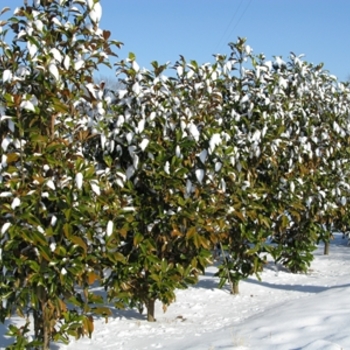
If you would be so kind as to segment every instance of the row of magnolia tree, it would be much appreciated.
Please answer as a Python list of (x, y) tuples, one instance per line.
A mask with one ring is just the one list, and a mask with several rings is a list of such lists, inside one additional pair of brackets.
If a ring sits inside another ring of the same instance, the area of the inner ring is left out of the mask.
[[(16, 337), (12, 349), (35, 348), (48, 349), (51, 341), (68, 341), (70, 336), (92, 335), (94, 315), (111, 315), (109, 306), (146, 308), (148, 320), (154, 320), (154, 304), (158, 299), (165, 307), (175, 300), (175, 290), (193, 284), (212, 260), (212, 249), (219, 244), (224, 255), (218, 271), (221, 287), (229, 281), (233, 293), (237, 293), (239, 280), (262, 271), (268, 254), (294, 272), (307, 271), (317, 242), (329, 243), (332, 229), (345, 229), (348, 219), (349, 171), (347, 159), (350, 152), (349, 89), (320, 66), (313, 66), (292, 53), (287, 63), (278, 57), (271, 63), (262, 55), (254, 55), (243, 38), (230, 45), (231, 55), (215, 55), (215, 63), (200, 65), (181, 58), (173, 67), (152, 62), (153, 70), (140, 69), (132, 53), (127, 60), (117, 60), (116, 72), (124, 87), (112, 95), (103, 91), (103, 85), (94, 84), (93, 76), (100, 64), (111, 66), (110, 58), (121, 44), (110, 39), (110, 32), (99, 28), (101, 6), (98, 0), (52, 0), (33, 2), (15, 10), (14, 15), (1, 22), (0, 55), (1, 98), (0, 129), (0, 299), (0, 321), (5, 322), (14, 312), (26, 319), (22, 328), (10, 324), (8, 334)], [(107, 300), (95, 291), (92, 287), (105, 287)], [(172, 68), (174, 73), (166, 78), (165, 71)], [(34, 328), (34, 336), (29, 338), (30, 328)]]

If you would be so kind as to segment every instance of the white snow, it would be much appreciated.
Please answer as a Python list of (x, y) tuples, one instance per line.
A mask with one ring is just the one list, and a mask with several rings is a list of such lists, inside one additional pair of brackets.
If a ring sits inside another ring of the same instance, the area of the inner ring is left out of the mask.
[(51, 62), (48, 67), (50, 73), (54, 78), (56, 81), (60, 78), (58, 69), (54, 62)]
[(83, 174), (79, 172), (79, 173), (76, 174), (75, 179), (75, 183), (77, 188), (80, 189), (82, 188), (83, 180)]
[[(215, 265), (209, 267), (196, 286), (176, 291), (177, 299), (164, 314), (160, 302), (156, 306), (156, 323), (147, 323), (144, 314), (140, 315), (136, 310), (116, 310), (106, 325), (104, 318), (95, 318), (95, 330), (91, 339), (72, 340), (69, 345), (53, 344), (53, 349), (66, 350), (97, 350), (102, 349), (137, 350), (165, 349), (170, 350), (216, 350), (220, 349), (255, 350), (285, 350), (289, 349), (318, 350), (333, 350), (350, 349), (350, 328), (349, 323), (350, 301), (349, 295), (350, 291), (350, 249), (340, 235), (335, 233), (335, 238), (331, 243), (330, 255), (323, 255), (323, 245), (319, 246), (308, 274), (291, 274), (281, 266), (269, 263), (262, 274), (262, 282), (258, 281), (254, 276), (240, 284), (240, 295), (236, 296), (230, 295), (228, 286), (217, 290), (218, 279), (212, 275), (217, 271)], [(4, 335), (0, 341), (0, 349), (9, 344), (9, 340)], [(12, 321), (25, 322), (15, 317)], [(1, 327), (0, 331), (5, 335), (5, 328)]]

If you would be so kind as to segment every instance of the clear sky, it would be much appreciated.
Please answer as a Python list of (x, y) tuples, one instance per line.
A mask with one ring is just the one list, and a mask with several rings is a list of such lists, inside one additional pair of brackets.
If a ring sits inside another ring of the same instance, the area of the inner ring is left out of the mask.
[[(162, 64), (170, 60), (173, 64), (182, 54), (188, 60), (194, 59), (200, 63), (212, 62), (214, 53), (229, 53), (228, 42), (236, 41), (238, 36), (245, 37), (256, 54), (263, 53), (270, 59), (273, 55), (282, 56), (286, 60), (291, 50), (296, 54), (305, 54), (305, 60), (317, 64), (321, 62), (325, 63), (325, 68), (342, 80), (350, 78), (350, 0), (101, 0), (103, 11), (101, 27), (110, 30), (114, 39), (124, 42), (123, 50), (118, 50), (119, 58), (125, 58), (131, 50), (135, 53), (140, 66), (150, 68), (150, 62), (155, 60)], [(24, 2), (23, 0), (1, 0), (0, 5), (14, 7)], [(103, 71), (102, 74), (114, 74)]]
[(114, 38), (125, 43), (119, 57), (125, 57), (129, 51), (135, 52), (139, 65), (148, 67), (151, 61), (156, 60), (162, 64), (168, 61), (175, 62), (181, 53), (187, 59), (194, 59), (200, 63), (213, 62), (213, 53), (229, 53), (228, 42), (236, 41), (238, 36), (245, 37), (256, 54), (263, 53), (269, 58), (276, 54), (287, 58), (291, 50), (296, 54), (304, 54), (307, 61), (317, 64), (321, 62), (325, 63), (325, 68), (342, 80), (346, 80), (350, 75), (350, 0), (101, 0), (103, 14), (101, 26), (111, 30)]

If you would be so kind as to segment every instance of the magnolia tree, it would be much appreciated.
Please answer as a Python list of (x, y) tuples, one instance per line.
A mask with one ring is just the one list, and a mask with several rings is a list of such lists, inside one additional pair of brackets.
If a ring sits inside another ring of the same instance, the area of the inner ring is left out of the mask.
[(334, 157), (344, 159), (347, 140), (348, 110), (347, 102), (348, 91), (331, 76), (319, 66), (313, 66), (304, 62), (298, 57), (291, 55), (290, 60), (279, 73), (279, 79), (283, 85), (283, 98), (288, 101), (283, 114), (283, 132), (280, 136), (281, 142), (287, 146), (281, 152), (286, 165), (282, 170), (279, 189), (278, 198), (284, 201), (284, 212), (280, 214), (277, 224), (277, 233), (274, 237), (275, 242), (279, 243), (281, 247), (275, 251), (277, 259), (281, 261), (293, 271), (305, 271), (311, 263), (313, 246), (317, 241), (321, 240), (328, 244), (330, 237), (330, 232), (327, 228), (338, 215), (339, 209), (345, 204), (343, 200), (339, 200), (340, 191), (335, 191), (336, 185), (344, 175), (345, 167), (340, 160), (337, 174), (331, 164)]
[[(215, 69), (209, 66), (199, 67), (194, 61), (188, 64), (183, 60), (177, 64), (177, 78), (167, 78), (162, 73), (166, 67), (153, 62), (153, 71), (140, 70), (132, 53), (126, 62), (120, 62), (118, 72), (123, 78), (122, 83), (126, 90), (121, 90), (114, 109), (115, 117), (111, 120), (110, 131), (106, 138), (104, 156), (115, 169), (114, 187), (117, 195), (124, 200), (124, 214), (114, 218), (114, 226), (120, 228), (111, 235), (111, 244), (106, 247), (108, 253), (111, 249), (108, 262), (109, 272), (105, 277), (104, 285), (108, 291), (109, 298), (114, 300), (117, 306), (127, 305), (138, 306), (140, 310), (146, 305), (149, 322), (154, 320), (154, 302), (160, 300), (166, 306), (175, 299), (175, 289), (185, 287), (196, 282), (198, 275), (210, 261), (210, 250), (217, 239), (216, 192), (218, 174), (222, 166), (215, 152), (218, 145), (226, 141), (227, 135), (220, 126), (220, 92), (212, 91)], [(116, 253), (120, 261), (115, 261)]]
[[(99, 64), (109, 64), (108, 58), (112, 53), (110, 46), (115, 43), (109, 41), (110, 32), (99, 29), (101, 6), (98, 1), (54, 1), (34, 1), (15, 10), (13, 16), (2, 21), (0, 43), (1, 50), (0, 71), (1, 82), (0, 149), (0, 189), (1, 205), (0, 220), (1, 234), (0, 315), (2, 323), (15, 312), (27, 320), (23, 327), (10, 326), (9, 334), (17, 338), (13, 348), (36, 348), (49, 349), (50, 340), (68, 341), (68, 335), (80, 336), (91, 335), (93, 328), (92, 315), (108, 313), (108, 309), (96, 307), (101, 300), (87, 289), (99, 276), (100, 263), (98, 255), (104, 245), (103, 232), (98, 231), (107, 219), (100, 217), (108, 205), (108, 196), (101, 197), (105, 181), (94, 160), (94, 149), (88, 145), (101, 133), (101, 121), (104, 117), (105, 105), (100, 87), (92, 84), (92, 77)], [(29, 338), (27, 333), (31, 323), (33, 317), (34, 338)]]

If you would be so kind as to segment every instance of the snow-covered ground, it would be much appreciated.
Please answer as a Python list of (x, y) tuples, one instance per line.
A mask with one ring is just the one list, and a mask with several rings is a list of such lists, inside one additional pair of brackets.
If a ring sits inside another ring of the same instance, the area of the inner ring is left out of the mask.
[[(164, 313), (160, 304), (157, 305), (157, 323), (148, 323), (144, 316), (133, 310), (117, 311), (106, 325), (104, 319), (95, 319), (95, 330), (92, 339), (86, 338), (71, 342), (68, 346), (60, 344), (52, 344), (52, 350), (84, 350), (113, 349), (117, 350), (160, 349), (179, 350), (183, 349), (202, 350), (226, 349), (293, 350), (301, 349), (312, 350), (331, 350), (350, 349), (350, 249), (339, 233), (332, 242), (330, 256), (324, 256), (322, 245), (315, 253), (315, 259), (308, 274), (291, 274), (282, 267), (269, 264), (263, 273), (261, 282), (252, 277), (241, 283), (239, 296), (230, 295), (228, 288), (217, 289), (218, 280), (214, 277), (215, 267), (210, 267), (197, 285), (186, 290), (178, 290), (177, 301)], [(0, 346), (5, 346), (9, 341), (0, 334)]]

